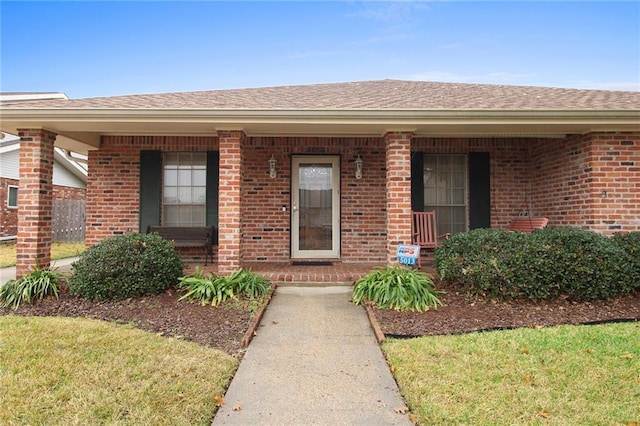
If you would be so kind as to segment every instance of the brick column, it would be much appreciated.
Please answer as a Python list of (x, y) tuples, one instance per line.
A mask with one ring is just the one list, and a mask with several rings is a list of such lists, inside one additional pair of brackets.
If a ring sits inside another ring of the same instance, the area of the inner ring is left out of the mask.
[(386, 241), (387, 255), (387, 264), (396, 263), (396, 252), (398, 244), (409, 244), (411, 240), (411, 139), (413, 134), (409, 132), (391, 132), (384, 135), (386, 154), (386, 223), (387, 237)]
[(587, 229), (609, 236), (619, 232), (638, 232), (640, 228), (640, 197), (638, 191), (640, 187), (640, 133), (591, 133), (583, 136), (582, 140), (588, 144), (585, 150), (588, 155), (578, 172), (570, 175), (571, 169), (563, 168), (568, 189), (581, 193), (586, 204), (579, 210), (583, 229)]
[(218, 269), (220, 273), (224, 274), (240, 268), (242, 256), (241, 207), (242, 159), (242, 153), (245, 137), (243, 131), (218, 131), (220, 157), (219, 178), (219, 218)]
[(18, 134), (21, 139), (20, 144), (19, 171), (20, 179), (18, 193), (18, 223), (16, 276), (21, 277), (29, 273), (32, 267), (37, 266), (44, 268), (50, 267), (50, 252), (52, 236), (52, 210), (53, 188), (52, 181), (54, 157), (54, 145), (56, 134), (42, 129), (19, 129)]

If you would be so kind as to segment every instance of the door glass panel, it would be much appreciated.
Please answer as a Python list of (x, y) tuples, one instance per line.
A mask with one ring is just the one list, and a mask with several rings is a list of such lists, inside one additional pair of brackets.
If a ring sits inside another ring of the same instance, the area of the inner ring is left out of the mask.
[(299, 250), (332, 250), (332, 201), (333, 195), (332, 164), (319, 164), (305, 163), (299, 165)]

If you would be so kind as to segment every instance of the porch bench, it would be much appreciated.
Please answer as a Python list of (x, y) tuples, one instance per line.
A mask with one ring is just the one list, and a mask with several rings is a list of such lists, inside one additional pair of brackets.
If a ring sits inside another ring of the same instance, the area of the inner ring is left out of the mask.
[(214, 247), (217, 247), (217, 233), (215, 227), (181, 227), (159, 226), (149, 226), (146, 233), (156, 233), (166, 240), (172, 241), (175, 247), (202, 247), (205, 252), (205, 267), (209, 258), (213, 261), (213, 253)]
[(516, 218), (511, 224), (509, 228), (510, 231), (516, 231), (526, 233), (530, 233), (537, 229), (541, 229), (545, 228), (549, 220), (548, 218), (544, 217), (534, 217), (522, 216)]

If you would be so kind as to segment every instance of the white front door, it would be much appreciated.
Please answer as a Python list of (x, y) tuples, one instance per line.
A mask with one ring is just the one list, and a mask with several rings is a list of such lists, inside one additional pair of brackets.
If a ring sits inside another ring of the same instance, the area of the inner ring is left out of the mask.
[(340, 158), (336, 156), (293, 156), (292, 163), (292, 206), (291, 210), (292, 232), (292, 258), (338, 258), (340, 245)]

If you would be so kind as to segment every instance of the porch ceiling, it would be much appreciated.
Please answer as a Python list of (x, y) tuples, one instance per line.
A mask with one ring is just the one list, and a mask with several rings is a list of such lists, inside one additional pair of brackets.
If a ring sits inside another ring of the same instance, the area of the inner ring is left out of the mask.
[(175, 109), (2, 109), (1, 131), (15, 134), (18, 128), (44, 128), (59, 134), (56, 146), (82, 153), (99, 147), (100, 135), (214, 135), (219, 130), (242, 130), (250, 136), (380, 136), (389, 131), (412, 131), (417, 136), (488, 136), (501, 137), (516, 136), (545, 137), (606, 131), (640, 131), (640, 111), (634, 110), (616, 111), (571, 111), (455, 110), (240, 110)]

